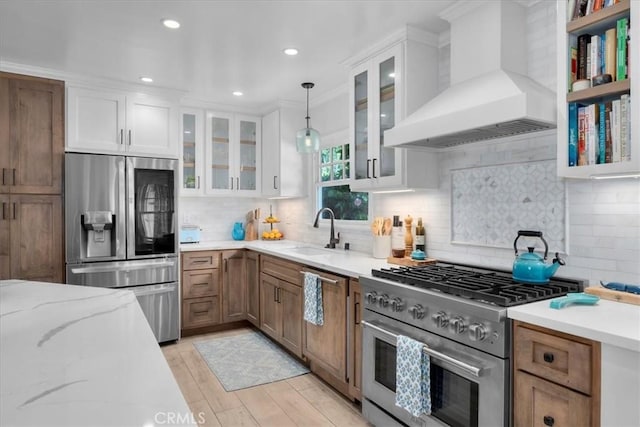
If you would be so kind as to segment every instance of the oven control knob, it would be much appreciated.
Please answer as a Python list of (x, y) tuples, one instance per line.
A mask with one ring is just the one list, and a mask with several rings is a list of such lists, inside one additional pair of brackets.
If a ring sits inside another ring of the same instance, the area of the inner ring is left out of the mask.
[(458, 316), (457, 316), (452, 319), (450, 323), (451, 325), (451, 329), (452, 329), (454, 333), (461, 334), (466, 330), (466, 325), (463, 318)]
[(474, 341), (482, 341), (486, 338), (487, 332), (486, 327), (483, 325), (479, 323), (474, 323), (469, 326), (469, 335), (471, 340)]
[(378, 297), (378, 304), (380, 308), (385, 308), (388, 306), (389, 302), (389, 298), (387, 294), (382, 294), (382, 295)]
[(405, 304), (399, 297), (396, 297), (392, 299), (391, 303), (392, 311), (396, 312), (400, 312), (404, 310)]
[(377, 300), (377, 293), (374, 291), (373, 291), (366, 294), (366, 299), (368, 304), (375, 304)]
[(446, 313), (442, 311), (440, 311), (432, 316), (433, 321), (435, 322), (437, 327), (442, 328), (448, 327), (447, 326), (449, 322), (449, 321), (448, 317)]
[(408, 312), (412, 315), (413, 319), (419, 320), (424, 318), (425, 314), (425, 310), (423, 306), (420, 304), (416, 304), (409, 309)]

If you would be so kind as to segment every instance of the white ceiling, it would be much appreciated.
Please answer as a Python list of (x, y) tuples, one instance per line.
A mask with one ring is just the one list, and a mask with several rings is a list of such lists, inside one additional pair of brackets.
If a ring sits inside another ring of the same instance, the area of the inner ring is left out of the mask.
[[(312, 99), (347, 83), (347, 70), (341, 62), (407, 25), (439, 34), (449, 26), (436, 14), (450, 4), (452, 0), (391, 1), (267, 1), (237, 1), (81, 0), (0, 0), (0, 61), (34, 66), (91, 77), (114, 79), (131, 83), (140, 83), (138, 78), (143, 75), (153, 76), (155, 86), (184, 90), (189, 97), (241, 108), (261, 109), (282, 99), (304, 102), (305, 92), (300, 85), (304, 80), (317, 83), (309, 94)], [(161, 18), (174, 18), (183, 25), (177, 30), (168, 30), (161, 25)], [(281, 50), (292, 46), (301, 50), (297, 57), (286, 57)], [(241, 90), (245, 95), (240, 98), (231, 95), (232, 90)]]

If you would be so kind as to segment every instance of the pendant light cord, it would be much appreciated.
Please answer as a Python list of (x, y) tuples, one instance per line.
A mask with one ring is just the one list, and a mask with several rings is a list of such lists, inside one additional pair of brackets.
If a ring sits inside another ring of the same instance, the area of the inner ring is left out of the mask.
[(309, 113), (309, 87), (306, 88), (307, 94), (307, 100), (306, 105), (307, 103), (306, 122), (307, 126), (305, 127), (309, 128), (309, 122), (310, 118)]

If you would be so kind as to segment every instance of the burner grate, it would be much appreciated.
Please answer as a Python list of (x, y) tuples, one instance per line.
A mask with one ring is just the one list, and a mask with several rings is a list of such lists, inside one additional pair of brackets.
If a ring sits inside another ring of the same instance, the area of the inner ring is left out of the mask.
[(461, 265), (439, 263), (439, 264), (414, 267), (394, 267), (386, 269), (373, 270), (371, 275), (423, 289), (433, 290), (477, 301), (505, 307), (552, 298), (565, 295), (570, 292), (579, 292), (583, 290), (580, 282), (576, 281), (557, 279), (551, 280), (549, 284), (524, 284), (514, 281), (509, 272), (496, 271)]

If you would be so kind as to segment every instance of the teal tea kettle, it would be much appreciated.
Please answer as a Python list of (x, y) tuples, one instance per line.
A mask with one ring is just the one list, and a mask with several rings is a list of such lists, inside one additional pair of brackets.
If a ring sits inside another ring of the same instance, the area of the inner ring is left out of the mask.
[[(520, 230), (514, 242), (514, 247), (516, 258), (513, 265), (512, 276), (515, 281), (524, 283), (535, 284), (546, 284), (555, 273), (560, 266), (565, 264), (564, 260), (560, 259), (558, 252), (555, 253), (555, 257), (550, 265), (545, 263), (548, 252), (548, 246), (541, 231), (536, 231)], [(537, 237), (541, 239), (545, 247), (544, 258), (534, 252), (534, 247), (528, 247), (528, 252), (518, 256), (517, 242), (520, 236)]]

